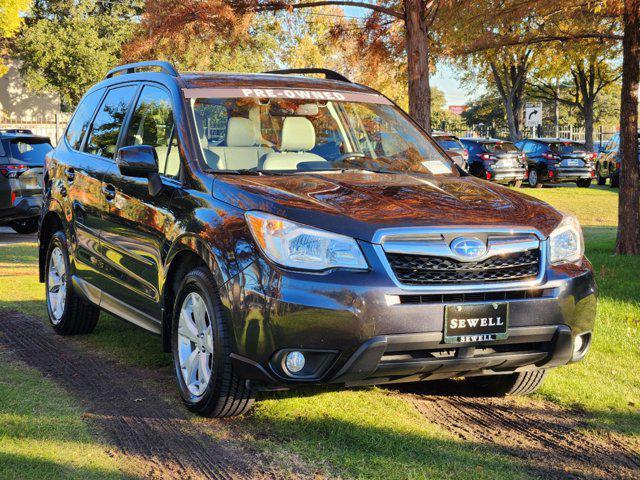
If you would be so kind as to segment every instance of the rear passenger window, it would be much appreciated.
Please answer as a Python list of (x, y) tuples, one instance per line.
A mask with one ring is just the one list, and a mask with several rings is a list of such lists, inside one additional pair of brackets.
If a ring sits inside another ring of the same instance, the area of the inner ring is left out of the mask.
[(73, 117), (66, 131), (66, 139), (72, 149), (79, 150), (84, 136), (89, 126), (92, 116), (96, 109), (98, 103), (103, 93), (102, 89), (90, 93), (84, 97), (77, 108)]
[(177, 144), (171, 105), (170, 94), (162, 88), (151, 86), (145, 86), (139, 98), (134, 111), (124, 145), (128, 146), (135, 145), (147, 145), (155, 148), (158, 158), (159, 173), (166, 176), (175, 177), (179, 176), (180, 164), (179, 148)]
[(126, 86), (112, 89), (108, 92), (94, 121), (85, 149), (88, 153), (111, 159), (114, 157), (117, 145), (118, 137), (129, 106), (136, 91), (137, 87), (133, 86)]

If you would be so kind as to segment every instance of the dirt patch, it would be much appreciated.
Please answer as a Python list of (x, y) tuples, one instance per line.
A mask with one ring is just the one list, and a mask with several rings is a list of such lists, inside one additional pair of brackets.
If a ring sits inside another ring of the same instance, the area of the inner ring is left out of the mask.
[[(73, 339), (57, 336), (40, 321), (18, 313), (3, 314), (0, 323), (0, 351), (10, 351), (28, 365), (35, 368), (61, 386), (78, 400), (85, 411), (84, 418), (104, 436), (109, 454), (129, 458), (127, 473), (146, 478), (179, 479), (283, 478), (292, 476), (292, 472), (283, 473), (269, 466), (269, 461), (258, 452), (252, 451), (235, 438), (220, 438), (220, 431), (233, 431), (233, 421), (213, 420), (204, 422), (192, 421), (181, 405), (174, 405), (162, 399), (165, 395), (161, 386), (154, 387), (156, 382), (149, 382), (141, 369), (127, 368), (98, 356), (94, 356), (78, 350)], [(172, 382), (172, 378), (166, 378), (166, 382)]]
[(490, 398), (474, 397), (469, 393), (460, 396), (461, 389), (451, 381), (437, 388), (439, 395), (417, 395), (410, 386), (404, 387), (398, 392), (413, 403), (426, 420), (439, 425), (466, 440), (496, 446), (500, 452), (516, 457), (537, 477), (557, 479), (640, 479), (640, 455), (629, 445), (614, 435), (595, 435), (587, 432), (588, 425), (585, 416), (579, 412), (560, 407), (550, 402), (540, 401), (525, 402), (511, 398)]

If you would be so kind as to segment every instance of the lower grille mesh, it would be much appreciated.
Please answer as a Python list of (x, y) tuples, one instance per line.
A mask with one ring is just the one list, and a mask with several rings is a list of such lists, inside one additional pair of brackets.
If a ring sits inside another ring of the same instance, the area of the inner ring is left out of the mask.
[(453, 284), (496, 283), (510, 281), (519, 281), (536, 278), (539, 272), (540, 250), (536, 249), (500, 256), (496, 256), (477, 262), (463, 262), (447, 257), (428, 256), (387, 253), (386, 256), (393, 271), (399, 281), (404, 284), (412, 285)]

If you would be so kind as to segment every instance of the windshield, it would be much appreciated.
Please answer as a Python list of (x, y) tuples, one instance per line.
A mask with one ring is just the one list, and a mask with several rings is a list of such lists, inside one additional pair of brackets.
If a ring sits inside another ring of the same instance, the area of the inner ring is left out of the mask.
[(584, 145), (573, 143), (567, 142), (565, 143), (554, 143), (550, 144), (550, 149), (553, 153), (562, 154), (571, 154), (575, 153), (578, 154), (586, 153), (586, 149)]
[[(304, 171), (316, 171), (361, 169), (381, 171), (422, 173), (432, 175), (459, 175), (449, 160), (439, 153), (431, 140), (408, 120), (397, 108), (390, 104), (306, 98), (287, 98), (192, 98), (193, 111), (204, 159), (213, 171), (268, 172), (288, 174)], [(325, 92), (325, 98), (339, 98), (337, 93)], [(274, 95), (273, 90), (263, 90)]]
[(40, 140), (13, 140), (10, 144), (11, 157), (17, 162), (31, 166), (44, 166), (45, 155), (53, 148), (48, 142)]
[(517, 148), (513, 143), (509, 142), (498, 142), (494, 143), (486, 143), (484, 146), (487, 151), (493, 153), (515, 153), (520, 151)]

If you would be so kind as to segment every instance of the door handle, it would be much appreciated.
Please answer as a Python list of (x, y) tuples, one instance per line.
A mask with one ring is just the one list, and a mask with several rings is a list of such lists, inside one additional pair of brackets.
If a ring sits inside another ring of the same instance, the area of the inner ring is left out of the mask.
[(101, 190), (102, 190), (103, 195), (106, 197), (107, 201), (111, 201), (115, 198), (116, 194), (116, 189), (113, 185), (109, 184), (105, 185), (103, 185)]
[(65, 170), (65, 172), (66, 176), (69, 182), (73, 182), (73, 181), (75, 178), (75, 170), (72, 168), (70, 167)]

